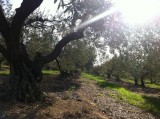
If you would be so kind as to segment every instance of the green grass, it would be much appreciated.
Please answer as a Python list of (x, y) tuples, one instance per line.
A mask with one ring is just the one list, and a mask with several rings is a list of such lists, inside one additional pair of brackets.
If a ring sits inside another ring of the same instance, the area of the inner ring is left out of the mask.
[(11, 67), (7, 65), (2, 65), (2, 69), (3, 68), (9, 69)]
[(2, 70), (4, 71), (0, 71), (0, 75), (3, 76), (4, 76), (9, 74), (9, 70)]
[(122, 100), (132, 105), (134, 105), (141, 108), (149, 111), (155, 114), (159, 114), (160, 112), (160, 102), (158, 98), (146, 96), (147, 95), (142, 95), (129, 91), (129, 90), (122, 87), (116, 84), (112, 83), (110, 83), (105, 80), (101, 77), (90, 75), (91, 74), (82, 73), (82, 77), (84, 78), (93, 80), (97, 81), (97, 84), (101, 87), (111, 90), (113, 90), (117, 92), (117, 96), (113, 95), (114, 94), (109, 94), (110, 96), (119, 100)]
[[(44, 70), (42, 71), (44, 75), (54, 75), (59, 74), (59, 71), (48, 70)], [(9, 70), (2, 70), (4, 71), (0, 71), (0, 75), (8, 75), (9, 74)]]
[(42, 71), (44, 75), (54, 75), (59, 74), (59, 71), (49, 70), (44, 70)]
[[(160, 89), (160, 85), (156, 84), (152, 84), (147, 80), (145, 80), (145, 86), (149, 88), (151, 88)], [(122, 81), (134, 84), (134, 81), (131, 79), (122, 79)], [(139, 82), (138, 82), (139, 84), (141, 83)]]

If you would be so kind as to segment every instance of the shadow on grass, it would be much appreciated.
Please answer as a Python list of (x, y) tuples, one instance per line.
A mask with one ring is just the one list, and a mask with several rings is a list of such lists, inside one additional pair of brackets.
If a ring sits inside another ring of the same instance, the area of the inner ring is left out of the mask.
[(97, 83), (101, 88), (105, 88), (116, 89), (120, 88), (122, 86), (117, 85), (113, 83), (111, 83), (104, 81), (100, 81), (102, 82), (97, 82)]
[[(146, 105), (146, 107), (143, 108), (147, 108), (151, 112), (157, 116), (160, 117), (160, 100), (158, 98), (155, 97), (149, 97), (149, 96), (142, 96), (145, 101), (146, 104), (148, 104), (148, 105)], [(145, 106), (145, 105), (144, 106)]]
[(1, 73), (0, 76), (8, 76), (10, 74)]

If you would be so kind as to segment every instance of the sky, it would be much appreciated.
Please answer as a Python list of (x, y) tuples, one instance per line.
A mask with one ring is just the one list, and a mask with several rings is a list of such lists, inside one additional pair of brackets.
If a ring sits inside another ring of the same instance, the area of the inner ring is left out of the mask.
[[(42, 4), (40, 5), (40, 9), (43, 11), (45, 8), (45, 12), (49, 14), (55, 14), (57, 7), (57, 6), (58, 5), (54, 4), (54, 0), (43, 0)], [(23, 0), (10, 0), (13, 6), (13, 10), (16, 8), (20, 7), (21, 4)]]

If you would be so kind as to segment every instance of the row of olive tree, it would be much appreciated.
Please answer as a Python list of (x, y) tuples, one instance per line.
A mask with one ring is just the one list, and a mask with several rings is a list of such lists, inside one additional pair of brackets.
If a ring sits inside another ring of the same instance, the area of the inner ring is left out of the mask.
[(160, 67), (160, 40), (159, 31), (160, 31), (158, 22), (159, 21), (155, 22), (144, 27), (135, 27), (132, 31), (132, 33), (130, 33), (130, 28), (127, 34), (125, 30), (126, 41), (121, 44), (124, 44), (122, 48), (120, 44), (116, 50), (117, 51), (112, 58), (101, 65), (102, 66), (95, 67), (95, 72), (100, 75), (106, 76), (111, 79), (111, 75), (116, 77), (117, 80), (120, 80), (120, 77), (124, 77), (131, 78), (134, 80), (136, 86), (140, 80), (142, 88), (143, 87), (145, 87), (144, 79), (149, 79), (151, 83), (155, 83), (159, 81), (160, 81), (159, 77)]

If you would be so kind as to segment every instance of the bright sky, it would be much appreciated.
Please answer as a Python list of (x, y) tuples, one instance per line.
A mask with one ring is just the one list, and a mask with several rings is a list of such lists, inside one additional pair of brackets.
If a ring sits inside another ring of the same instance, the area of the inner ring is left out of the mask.
[[(43, 0), (42, 4), (40, 5), (40, 9), (43, 10), (45, 9), (46, 12), (51, 14), (55, 14), (57, 7), (58, 6), (54, 4), (54, 0)], [(13, 5), (13, 9), (20, 7), (21, 4), (23, 0), (10, 0)]]
[[(131, 24), (143, 24), (154, 17), (159, 16), (160, 16), (160, 0), (112, 0), (116, 3), (114, 7), (116, 10), (114, 11), (113, 9), (109, 11), (105, 11), (107, 12), (101, 14), (96, 20), (102, 18), (105, 14), (106, 16), (113, 13), (118, 10), (119, 11), (122, 13), (125, 22)], [(45, 9), (46, 13), (55, 14), (57, 7), (58, 6), (54, 4), (54, 0), (44, 0), (40, 7), (42, 11), (43, 10)], [(13, 8), (18, 8), (20, 5), (22, 1), (23, 0), (11, 0), (11, 3), (13, 3)], [(94, 20), (91, 21), (95, 21), (95, 18)], [(49, 11), (51, 12), (48, 12)]]
[(116, 8), (121, 12), (123, 16), (125, 21), (132, 24), (142, 24), (153, 18), (153, 17), (160, 16), (160, 0), (114, 0), (116, 4), (115, 3), (115, 8)]

